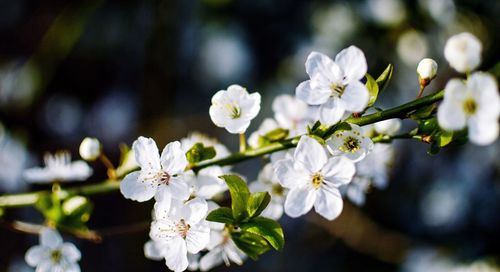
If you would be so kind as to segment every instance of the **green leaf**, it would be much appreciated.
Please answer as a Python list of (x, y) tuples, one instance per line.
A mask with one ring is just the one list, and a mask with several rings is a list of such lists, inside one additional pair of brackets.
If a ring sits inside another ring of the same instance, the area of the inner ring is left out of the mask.
[(454, 134), (452, 131), (441, 131), (443, 132), (439, 133), (438, 142), (439, 147), (443, 147), (446, 146), (452, 142)]
[(368, 106), (372, 106), (376, 101), (379, 93), (379, 86), (375, 80), (370, 74), (366, 73), (365, 77), (366, 77), (367, 80), (365, 86), (367, 87), (369, 94), (370, 98), (369, 99)]
[(216, 154), (214, 147), (210, 146), (211, 147), (206, 147), (201, 143), (197, 143), (191, 147), (186, 153), (186, 157), (189, 163), (197, 163), (201, 161), (208, 160), (214, 158)]
[(285, 242), (284, 237), (283, 231), (279, 223), (271, 219), (263, 217), (257, 217), (248, 222), (240, 225), (240, 228), (245, 231), (258, 235), (264, 238), (274, 249), (279, 250), (283, 248)]
[(395, 67), (391, 64), (388, 64), (388, 66), (386, 68), (380, 75), (376, 80), (377, 85), (379, 86), (379, 90), (378, 92), (379, 94), (383, 92), (386, 89), (390, 82), (391, 81), (394, 68)]
[(270, 249), (270, 247), (268, 243), (262, 236), (258, 235), (248, 232), (233, 232), (231, 235), (233, 240), (237, 247), (243, 251), (247, 255), (254, 260), (258, 259), (258, 256), (264, 253)]
[(231, 209), (226, 207), (222, 207), (212, 211), (207, 215), (206, 220), (214, 222), (222, 223), (227, 224), (233, 224), (234, 222), (233, 214)]
[(262, 212), (268, 205), (271, 199), (270, 193), (266, 192), (258, 192), (256, 193), (252, 193), (249, 198), (248, 200), (247, 209), (248, 214), (250, 218), (254, 217), (259, 216)]
[(248, 217), (248, 214), (246, 208), (248, 201), (249, 196), (250, 198), (250, 193), (247, 185), (243, 179), (236, 175), (224, 175), (220, 177), (227, 183), (231, 197), (233, 218), (235, 219), (235, 222), (239, 222)]
[(286, 129), (281, 128), (277, 128), (277, 129), (272, 130), (264, 135), (262, 136), (266, 139), (271, 142), (278, 141), (284, 139), (288, 136), (289, 131)]

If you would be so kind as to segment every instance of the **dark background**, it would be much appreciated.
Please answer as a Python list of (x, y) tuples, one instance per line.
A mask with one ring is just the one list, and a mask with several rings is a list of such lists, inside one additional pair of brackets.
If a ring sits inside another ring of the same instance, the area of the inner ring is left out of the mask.
[[(270, 107), (275, 94), (293, 94), (297, 84), (306, 78), (304, 62), (309, 51), (317, 50), (332, 56), (348, 45), (355, 44), (365, 52), (371, 74), (379, 74), (389, 62), (395, 65), (394, 78), (388, 90), (380, 97), (379, 106), (387, 108), (413, 99), (419, 90), (415, 69), (419, 59), (432, 56), (439, 63), (438, 78), (428, 87), (430, 91), (442, 88), (448, 79), (458, 75), (449, 68), (443, 56), (444, 43), (449, 36), (464, 31), (473, 32), (483, 43), (483, 62), (480, 69), (488, 70), (500, 60), (500, 1), (421, 0), (417, 1), (382, 0), (360, 1), (270, 1), (192, 0), (162, 1), (54, 1), (0, 0), (0, 114), (1, 134), (14, 142), (0, 147), (0, 192), (15, 192), (46, 188), (28, 185), (19, 177), (23, 168), (39, 164), (44, 152), (69, 148), (77, 158), (78, 144), (86, 136), (98, 136), (113, 161), (118, 159), (118, 145), (123, 142), (129, 144), (140, 135), (153, 137), (160, 147), (193, 131), (201, 131), (217, 137), (233, 150), (237, 150), (237, 138), (214, 126), (208, 115), (211, 96), (234, 82), (263, 94), (262, 110), (248, 131), (256, 129), (263, 118), (272, 115)], [(230, 266), (231, 271), (400, 271), (432, 271), (441, 265), (455, 265), (498, 261), (500, 230), (499, 141), (488, 147), (478, 147), (471, 144), (446, 149), (434, 157), (426, 154), (427, 147), (424, 143), (402, 142), (397, 144), (397, 156), (389, 187), (384, 190), (373, 190), (368, 196), (367, 203), (360, 208), (348, 203), (339, 219), (329, 223), (313, 215), (294, 220), (284, 216), (280, 221), (284, 226), (287, 243), (283, 252), (268, 252), (258, 262), (248, 261), (242, 267)], [(100, 244), (73, 239), (82, 252), (82, 271), (165, 271), (165, 263), (146, 260), (142, 249), (148, 233), (146, 229), (122, 235), (110, 235)], [(92, 229), (104, 229), (125, 224), (148, 221), (152, 204), (127, 201), (118, 193), (93, 197), (95, 208), (88, 226)], [(10, 232), (0, 228), (0, 271), (30, 271), (23, 263), (24, 252), (38, 241), (36, 236)], [(10, 210), (5, 217), (40, 223), (44, 220), (33, 208)], [(251, 179), (256, 177), (260, 163), (254, 161), (241, 164), (236, 169)], [(96, 171), (89, 182), (96, 182), (105, 178), (104, 168), (94, 163)], [(405, 129), (411, 129), (414, 124), (405, 121)]]

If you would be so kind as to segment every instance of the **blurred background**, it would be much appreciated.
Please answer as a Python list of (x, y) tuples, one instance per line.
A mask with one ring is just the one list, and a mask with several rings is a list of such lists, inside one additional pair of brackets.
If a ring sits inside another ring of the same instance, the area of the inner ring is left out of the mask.
[[(449, 78), (457, 75), (447, 64), (443, 56), (444, 42), (453, 34), (468, 30), (483, 42), (483, 62), (480, 69), (488, 70), (500, 60), (500, 1), (446, 0), (273, 1), (262, 0), (242, 1), (223, 0), (57, 1), (0, 0), (0, 194), (48, 188), (29, 185), (21, 178), (22, 169), (40, 164), (44, 152), (69, 149), (77, 159), (79, 142), (86, 136), (94, 136), (102, 140), (106, 152), (115, 162), (119, 158), (119, 143), (130, 143), (140, 135), (153, 137), (160, 147), (193, 131), (201, 131), (218, 138), (232, 150), (237, 150), (238, 138), (213, 125), (208, 114), (211, 95), (236, 82), (263, 95), (262, 110), (248, 131), (255, 130), (263, 118), (272, 116), (271, 103), (277, 94), (293, 94), (298, 83), (306, 79), (304, 63), (309, 52), (315, 49), (333, 57), (343, 48), (353, 43), (365, 52), (371, 74), (378, 75), (389, 62), (396, 66), (392, 83), (377, 103), (379, 107), (386, 108), (414, 99), (418, 91), (416, 65), (424, 57), (432, 57), (439, 63), (438, 76), (425, 91), (441, 90)], [(385, 190), (374, 189), (368, 195), (364, 206), (358, 207), (345, 200), (344, 212), (339, 219), (329, 222), (313, 215), (294, 220), (284, 216), (280, 221), (284, 227), (287, 243), (283, 252), (269, 252), (256, 261), (247, 261), (243, 266), (219, 267), (219, 271), (448, 271), (460, 266), (494, 267), (500, 255), (500, 140), (488, 147), (466, 146), (448, 148), (433, 156), (426, 155), (427, 145), (416, 142), (398, 142), (389, 185)], [(111, 235), (98, 244), (65, 236), (81, 249), (83, 257), (80, 263), (83, 271), (166, 271), (164, 263), (147, 260), (143, 253), (143, 244), (148, 238), (147, 228), (128, 233)], [(138, 203), (126, 200), (118, 193), (93, 197), (95, 208), (88, 226), (93, 230), (149, 220), (152, 203)], [(0, 271), (32, 271), (24, 262), (24, 252), (38, 241), (38, 236), (11, 232), (0, 227)], [(6, 218), (42, 223), (43, 219), (32, 207), (7, 211)], [(261, 162), (251, 161), (236, 166), (236, 170), (252, 180), (256, 177)], [(105, 179), (104, 168), (94, 163), (95, 171), (89, 183)], [(414, 124), (404, 122), (404, 129), (411, 129)]]

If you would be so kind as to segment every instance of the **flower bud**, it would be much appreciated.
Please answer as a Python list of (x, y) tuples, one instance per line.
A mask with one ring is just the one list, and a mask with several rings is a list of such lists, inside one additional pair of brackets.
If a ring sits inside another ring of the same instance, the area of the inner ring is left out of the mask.
[(435, 78), (437, 73), (437, 68), (438, 66), (436, 62), (432, 59), (428, 58), (423, 58), (419, 63), (417, 67), (417, 73), (419, 77), (419, 81), (420, 85), (425, 87), (429, 84), (431, 80)]
[(101, 154), (101, 148), (102, 150), (101, 144), (98, 139), (94, 138), (86, 137), (82, 142), (79, 149), (80, 156), (85, 160), (89, 161), (93, 161), (97, 159)]
[(445, 46), (444, 51), (444, 55), (446, 59), (453, 68), (459, 72), (464, 73), (469, 72), (473, 70), (478, 67), (481, 61), (481, 55), (482, 47), (481, 43), (478, 38), (469, 33), (465, 32), (453, 36), (448, 39)]

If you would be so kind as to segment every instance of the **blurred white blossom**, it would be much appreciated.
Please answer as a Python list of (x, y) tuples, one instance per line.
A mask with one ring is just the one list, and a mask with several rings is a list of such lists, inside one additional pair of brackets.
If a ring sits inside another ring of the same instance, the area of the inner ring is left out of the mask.
[(44, 156), (45, 167), (36, 167), (24, 170), (23, 177), (29, 182), (34, 183), (48, 183), (55, 182), (78, 181), (83, 181), (88, 179), (92, 175), (93, 171), (87, 163), (81, 160), (72, 162), (70, 153), (66, 151), (61, 151), (54, 154), (46, 153)]
[(465, 32), (458, 34), (451, 37), (447, 40), (444, 50), (444, 55), (446, 59), (453, 68), (459, 72), (465, 73), (470, 72), (477, 68), (481, 62), (482, 45), (478, 38), (471, 34), (472, 33)]

